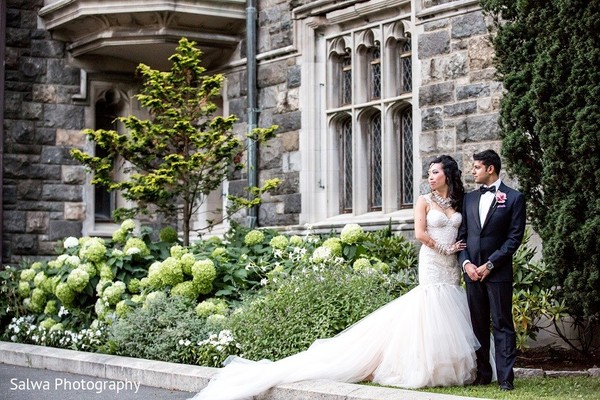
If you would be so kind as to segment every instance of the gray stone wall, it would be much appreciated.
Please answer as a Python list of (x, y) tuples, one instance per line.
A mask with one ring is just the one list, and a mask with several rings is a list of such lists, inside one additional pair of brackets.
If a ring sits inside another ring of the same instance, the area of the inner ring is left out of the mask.
[(421, 123), (420, 150), (424, 164), (423, 172), (427, 171), (427, 163), (434, 156), (441, 154), (449, 154), (456, 158), (463, 170), (463, 175), (468, 184), (471, 178), (468, 170), (472, 161), (472, 154), (485, 148), (500, 149), (498, 120), (499, 104), (502, 91), (502, 85), (494, 80), (493, 51), (488, 35), (487, 24), (480, 10), (423, 23), (423, 31), (418, 38), (418, 52), (421, 69), (421, 85), (418, 92), (418, 100), (421, 111)]
[(57, 240), (72, 235), (80, 237), (84, 210), (82, 199), (83, 169), (69, 156), (69, 149), (74, 145), (81, 145), (82, 137), (79, 133), (84, 123), (84, 110), (82, 106), (72, 104), (71, 96), (79, 92), (79, 70), (66, 65), (65, 44), (52, 39), (48, 32), (37, 29), (37, 11), (43, 4), (43, 0), (33, 1), (8, 2), (7, 16), (5, 97), (3, 205), (4, 209), (2, 262), (17, 263), (23, 259), (33, 260), (53, 255)]
[[(299, 181), (300, 162), (299, 143), (299, 134), (301, 122), (301, 113), (299, 105), (300, 68), (295, 59), (284, 50), (272, 59), (260, 61), (258, 65), (257, 77), (259, 114), (258, 127), (278, 126), (277, 137), (258, 148), (259, 186), (267, 179), (277, 178), (281, 179), (281, 185), (270, 195), (266, 196), (258, 211), (258, 226), (286, 226), (298, 224), (301, 204)], [(293, 44), (293, 30), (291, 18), (291, 10), (302, 3), (280, 0), (258, 1), (258, 26), (257, 49), (259, 54), (283, 49)], [(230, 102), (230, 112), (239, 116), (241, 124), (240, 130), (245, 132), (247, 119), (246, 76), (245, 72), (228, 74), (228, 91), (227, 96)], [(230, 193), (242, 196), (246, 180), (246, 174), (241, 172), (230, 185)], [(243, 221), (243, 214), (239, 219)]]

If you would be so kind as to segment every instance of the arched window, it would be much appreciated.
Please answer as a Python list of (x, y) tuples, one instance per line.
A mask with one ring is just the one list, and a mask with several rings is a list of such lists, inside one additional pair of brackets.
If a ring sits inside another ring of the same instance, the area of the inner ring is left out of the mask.
[(411, 46), (411, 39), (408, 35), (407, 38), (401, 42), (400, 46), (397, 47), (400, 49), (399, 59), (400, 63), (399, 68), (399, 74), (401, 77), (400, 94), (406, 93), (412, 91), (412, 69)]
[(400, 158), (398, 164), (399, 171), (398, 175), (399, 179), (398, 186), (399, 190), (398, 197), (398, 207), (403, 208), (412, 206), (413, 202), (413, 191), (414, 187), (413, 178), (413, 139), (412, 116), (412, 111), (410, 107), (406, 107), (396, 114), (395, 123), (395, 131), (397, 134), (397, 153)]

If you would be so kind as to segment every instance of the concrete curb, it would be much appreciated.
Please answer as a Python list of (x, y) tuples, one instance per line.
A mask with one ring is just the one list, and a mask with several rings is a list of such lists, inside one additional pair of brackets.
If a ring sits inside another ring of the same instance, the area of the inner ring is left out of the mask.
[[(0, 363), (86, 375), (111, 380), (130, 380), (148, 386), (181, 391), (198, 392), (208, 383), (217, 370), (213, 368), (125, 357), (83, 352), (40, 346), (0, 341)], [(401, 389), (334, 382), (327, 380), (313, 380), (277, 386), (257, 397), (256, 400), (291, 400), (295, 399), (308, 400), (419, 400), (448, 400), (473, 399), (466, 397), (413, 391)]]

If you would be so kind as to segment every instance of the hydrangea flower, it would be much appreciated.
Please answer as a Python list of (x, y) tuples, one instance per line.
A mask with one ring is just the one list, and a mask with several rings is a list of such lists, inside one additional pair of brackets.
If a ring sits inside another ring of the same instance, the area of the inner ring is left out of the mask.
[(106, 280), (111, 281), (114, 277), (113, 271), (111, 267), (104, 263), (96, 267), (98, 268), (99, 266), (99, 273), (101, 280)]
[(320, 264), (318, 263), (323, 263), (331, 259), (332, 257), (332, 252), (330, 248), (321, 246), (315, 249), (312, 255), (311, 260), (315, 263)]
[(53, 294), (56, 288), (56, 287), (61, 280), (61, 276), (59, 275), (54, 275), (56, 276), (48, 277), (42, 282), (40, 287), (45, 293), (49, 294)]
[(53, 319), (51, 318), (47, 318), (38, 325), (42, 328), (46, 330), (50, 330), (56, 323), (57, 322)]
[(57, 285), (55, 291), (55, 295), (63, 304), (63, 305), (67, 306), (71, 305), (75, 297), (75, 293), (69, 286), (66, 282), (62, 282)]
[(262, 243), (264, 240), (264, 234), (262, 231), (258, 230), (252, 230), (245, 235), (244, 242), (247, 246), (253, 246)]
[(161, 300), (166, 299), (166, 293), (161, 291), (156, 291), (148, 294), (145, 299), (143, 307), (148, 307), (152, 302)]
[(56, 332), (60, 332), (64, 331), (64, 327), (62, 323), (56, 323), (50, 327), (49, 332), (51, 333)]
[(71, 268), (76, 268), (79, 266), (81, 262), (80, 258), (76, 255), (71, 255), (66, 258), (64, 262), (65, 265)]
[(282, 250), (286, 248), (289, 242), (287, 237), (283, 235), (279, 235), (272, 238), (269, 243), (272, 248)]
[(157, 289), (158, 288), (162, 288), (161, 271), (162, 267), (162, 263), (156, 260), (149, 268), (147, 277), (142, 279), (144, 287), (148, 287)]
[(181, 256), (180, 261), (181, 266), (184, 273), (188, 275), (192, 275), (191, 269), (192, 265), (196, 262), (196, 260), (193, 254), (190, 253), (186, 253)]
[(100, 262), (105, 258), (106, 254), (106, 247), (103, 239), (98, 238), (93, 238), (85, 242), (81, 247), (79, 251), (79, 257), (83, 260), (94, 262)]
[(30, 268), (37, 271), (41, 270), (42, 266), (43, 266), (42, 263), (38, 261), (39, 262), (33, 262), (35, 263), (31, 264)]
[(72, 236), (67, 238), (66, 238), (63, 244), (63, 246), (65, 249), (69, 249), (75, 247), (79, 245), (79, 240), (76, 238)]
[(303, 240), (300, 236), (296, 235), (294, 235), (290, 237), (289, 240), (290, 245), (297, 246), (302, 245), (303, 241)]
[(358, 272), (367, 271), (365, 270), (372, 269), (372, 267), (371, 263), (368, 259), (364, 258), (358, 258), (353, 264), (353, 269)]
[(135, 221), (132, 219), (125, 219), (121, 224), (121, 229), (122, 229), (127, 232), (130, 232), (134, 230), (136, 226)]
[(100, 320), (104, 320), (107, 313), (107, 308), (105, 302), (102, 298), (98, 298), (94, 306), (94, 310), (96, 314)]
[(160, 270), (160, 278), (163, 286), (169, 286), (173, 287), (184, 280), (183, 272), (180, 261), (173, 257), (169, 257), (163, 261)]
[(113, 249), (111, 253), (111, 257), (118, 258), (120, 258), (124, 256), (124, 252), (122, 250), (118, 249)]
[(114, 231), (112, 235), (112, 240), (117, 243), (124, 244), (127, 239), (128, 232), (125, 230), (121, 228), (119, 228)]
[(33, 282), (35, 286), (35, 287), (40, 288), (44, 282), (47, 278), (47, 277), (43, 271), (39, 271), (35, 276)]
[(227, 255), (227, 250), (223, 247), (218, 247), (214, 249), (211, 254), (212, 257), (215, 258), (223, 257)]
[(220, 299), (211, 298), (200, 303), (196, 306), (195, 310), (197, 315), (201, 317), (208, 317), (212, 315), (225, 315), (228, 309), (228, 305), (224, 300)]
[(203, 294), (209, 293), (212, 288), (212, 283), (216, 276), (216, 270), (213, 262), (209, 259), (202, 260), (196, 261), (192, 267), (192, 273), (194, 282), (198, 285), (199, 292)]
[(51, 300), (47, 302), (45, 307), (44, 309), (44, 313), (48, 315), (57, 315), (58, 311), (58, 308), (57, 303), (55, 300)]
[(373, 266), (374, 269), (381, 272), (385, 274), (387, 274), (390, 272), (390, 268), (388, 264), (384, 262), (380, 261), (377, 261)]
[(175, 245), (170, 248), (170, 254), (171, 256), (176, 258), (180, 258), (189, 251), (181, 245)]
[(179, 296), (188, 298), (194, 300), (199, 296), (198, 286), (192, 281), (185, 281), (176, 285), (172, 288), (170, 292), (171, 296)]
[(130, 280), (127, 286), (128, 291), (131, 293), (140, 293), (141, 289), (140, 281), (138, 278), (134, 278)]
[(338, 238), (328, 238), (323, 242), (322, 246), (330, 248), (331, 252), (332, 252), (332, 256), (337, 257), (343, 256), (342, 255), (342, 244), (340, 239)]
[(116, 281), (110, 286), (104, 289), (103, 298), (111, 305), (115, 305), (121, 300), (121, 296), (125, 293), (126, 287), (125, 283), (120, 281)]
[(116, 315), (121, 318), (125, 317), (129, 312), (133, 310), (133, 309), (127, 302), (127, 300), (122, 300), (117, 303), (115, 307)]
[(96, 291), (98, 296), (102, 298), (105, 288), (111, 285), (112, 283), (112, 281), (107, 279), (103, 279), (101, 278), (98, 282), (96, 286)]
[(343, 243), (352, 244), (356, 244), (362, 241), (364, 237), (364, 230), (360, 225), (356, 224), (346, 224), (341, 232), (340, 238)]
[(33, 280), (37, 273), (36, 270), (29, 268), (30, 269), (25, 269), (21, 271), (20, 276), (20, 280), (23, 281), (29, 282), (33, 281)]
[(132, 238), (128, 239), (123, 249), (123, 250), (127, 255), (128, 250), (132, 248), (136, 248), (139, 249), (139, 256), (144, 257), (146, 257), (150, 255), (150, 251), (147, 246), (145, 242), (142, 239), (138, 238)]
[(90, 276), (86, 271), (80, 268), (76, 268), (70, 272), (68, 276), (66, 281), (68, 285), (74, 292), (78, 293), (82, 292), (88, 283), (89, 282)]
[(46, 294), (42, 289), (36, 288), (31, 292), (31, 298), (30, 309), (35, 312), (37, 313), (41, 313), (45, 306), (46, 300)]
[(30, 293), (30, 286), (29, 282), (25, 281), (20, 281), (18, 285), (18, 294), (22, 297), (24, 298), (29, 297)]

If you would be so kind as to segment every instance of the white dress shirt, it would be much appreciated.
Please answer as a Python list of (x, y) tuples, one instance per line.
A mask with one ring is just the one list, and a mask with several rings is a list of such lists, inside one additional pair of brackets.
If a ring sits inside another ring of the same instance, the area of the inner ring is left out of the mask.
[[(489, 210), (493, 202), (495, 197), (495, 193), (489, 192), (483, 193), (480, 198), (479, 207), (480, 224), (483, 227), (485, 221)], [(496, 191), (498, 191), (501, 182), (500, 178), (490, 186), (484, 185), (484, 187), (488, 187), (495, 186)]]

